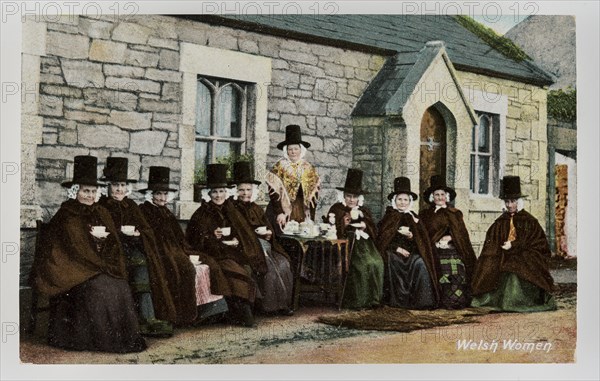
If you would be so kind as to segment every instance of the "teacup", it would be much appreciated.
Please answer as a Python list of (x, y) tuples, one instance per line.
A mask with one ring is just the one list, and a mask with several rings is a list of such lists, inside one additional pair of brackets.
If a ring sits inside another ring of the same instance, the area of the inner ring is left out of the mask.
[(353, 220), (357, 220), (359, 217), (359, 211), (356, 209), (352, 209), (350, 213), (351, 219)]
[(121, 227), (121, 231), (126, 235), (133, 235), (135, 231), (135, 226), (133, 225), (122, 225)]
[(92, 233), (101, 234), (106, 232), (106, 226), (92, 226)]
[(265, 235), (267, 232), (267, 227), (265, 226), (261, 226), (257, 228), (256, 227), (255, 232), (260, 235)]
[(224, 237), (225, 236), (229, 236), (231, 233), (231, 227), (221, 227), (221, 231)]
[(402, 234), (408, 234), (409, 232), (409, 227), (407, 226), (401, 226), (398, 231)]
[(189, 257), (191, 262), (194, 263), (198, 263), (199, 261), (199, 255), (190, 255)]

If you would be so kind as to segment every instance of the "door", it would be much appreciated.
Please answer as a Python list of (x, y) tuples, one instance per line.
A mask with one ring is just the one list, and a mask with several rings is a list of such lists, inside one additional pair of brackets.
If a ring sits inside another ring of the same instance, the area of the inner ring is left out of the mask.
[(446, 125), (440, 112), (431, 106), (425, 112), (421, 121), (420, 134), (420, 174), (419, 189), (412, 190), (420, 196), (419, 209), (422, 210), (428, 205), (428, 200), (423, 200), (422, 194), (424, 190), (428, 188), (430, 184), (430, 177), (437, 174), (446, 177)]

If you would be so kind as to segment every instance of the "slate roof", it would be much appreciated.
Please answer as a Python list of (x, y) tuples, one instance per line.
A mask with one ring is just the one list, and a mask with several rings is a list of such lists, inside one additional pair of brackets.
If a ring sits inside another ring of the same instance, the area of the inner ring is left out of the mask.
[(529, 61), (516, 62), (491, 47), (477, 36), (459, 24), (453, 16), (439, 15), (216, 15), (187, 15), (178, 17), (189, 18), (213, 24), (225, 25), (260, 33), (368, 52), (392, 56), (398, 53), (418, 53), (428, 41), (440, 40), (444, 41), (448, 55), (454, 66), (458, 70), (477, 73), (500, 78), (510, 79), (541, 86), (553, 84), (552, 77)]

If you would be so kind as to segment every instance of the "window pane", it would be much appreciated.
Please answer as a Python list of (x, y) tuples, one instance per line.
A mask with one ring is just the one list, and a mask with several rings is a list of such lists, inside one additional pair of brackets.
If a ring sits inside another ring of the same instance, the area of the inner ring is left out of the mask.
[(486, 152), (486, 153), (490, 152), (489, 141), (489, 134), (490, 124), (489, 120), (487, 116), (481, 116), (480, 119), (479, 130), (479, 134), (478, 151), (481, 152)]
[(241, 137), (240, 113), (241, 109), (240, 104), (240, 96), (236, 88), (230, 85), (221, 89), (218, 101), (217, 110), (217, 123), (216, 134), (220, 136), (235, 137)]
[(476, 152), (476, 148), (475, 141), (476, 133), (478, 126), (476, 125), (474, 125), (472, 129), (472, 143), (471, 150), (472, 152)]
[(196, 119), (196, 134), (206, 136), (210, 135), (211, 106), (211, 95), (209, 89), (205, 85), (198, 81), (197, 90)]
[(198, 178), (195, 180), (200, 181), (204, 181), (204, 174), (206, 166), (209, 162), (209, 158), (207, 150), (208, 148), (208, 143), (203, 141), (196, 141), (195, 146), (195, 172)]
[(470, 158), (470, 169), (469, 173), (470, 177), (470, 188), (471, 192), (475, 193), (475, 155), (471, 155)]
[(489, 183), (489, 157), (479, 156), (478, 177), (479, 184), (478, 188), (479, 188), (477, 193), (484, 194), (490, 193), (488, 189)]

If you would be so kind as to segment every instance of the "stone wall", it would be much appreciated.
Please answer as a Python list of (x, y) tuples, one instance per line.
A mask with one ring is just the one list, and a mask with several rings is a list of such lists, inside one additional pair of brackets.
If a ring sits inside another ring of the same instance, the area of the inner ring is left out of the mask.
[(269, 57), (272, 61), (272, 82), (268, 87), (269, 106), (267, 123), (270, 147), (266, 163), (256, 163), (268, 168), (282, 155), (274, 146), (284, 138), (285, 125), (296, 123), (303, 126), (304, 138), (312, 144), (307, 159), (318, 166), (323, 182), (322, 200), (318, 214), (324, 213), (335, 199), (334, 188), (343, 184), (346, 170), (352, 163), (350, 113), (358, 98), (385, 61), (383, 57), (300, 42), (165, 16), (148, 15), (117, 20), (110, 16), (95, 18), (77, 16), (63, 19), (57, 22), (36, 23), (29, 20), (23, 28), (35, 31), (32, 38), (45, 41), (45, 51), (39, 56), (39, 116), (43, 117), (41, 138), (34, 155), (24, 155), (24, 162), (30, 161), (35, 167), (36, 186), (25, 189), (21, 199), (42, 207), (44, 221), (53, 215), (66, 195), (60, 183), (71, 177), (73, 156), (89, 154), (99, 157), (99, 174), (108, 156), (124, 156), (130, 160), (130, 177), (140, 180), (139, 187), (145, 186), (149, 166), (160, 165), (171, 167), (171, 181), (178, 185), (181, 179), (182, 75), (180, 68), (180, 46), (182, 42)]

